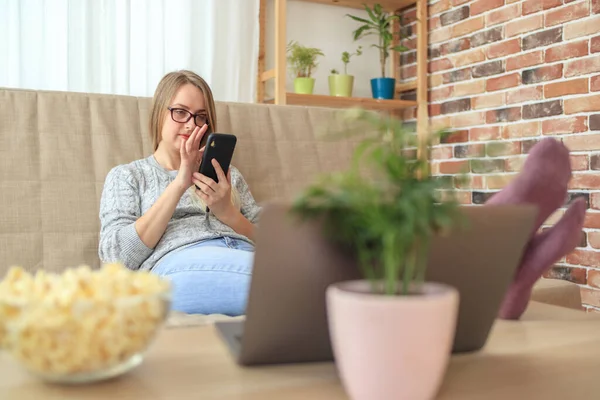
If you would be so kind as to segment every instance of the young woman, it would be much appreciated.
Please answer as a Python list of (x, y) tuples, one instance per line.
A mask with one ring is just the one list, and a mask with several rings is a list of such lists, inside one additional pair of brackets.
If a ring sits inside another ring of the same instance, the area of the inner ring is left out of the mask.
[(226, 177), (216, 160), (212, 161), (219, 178), (218, 183), (198, 172), (207, 135), (217, 130), (215, 106), (211, 90), (207, 83), (195, 73), (183, 70), (169, 73), (160, 81), (154, 95), (150, 118), (150, 130), (154, 151), (149, 157), (114, 167), (107, 175), (102, 194), (99, 214), (101, 225), (99, 255), (102, 262), (121, 262), (131, 269), (148, 270), (171, 279), (173, 286), (173, 309), (189, 313), (240, 315), (244, 313), (252, 269), (254, 228), (260, 211), (243, 177), (235, 167), (231, 166)]

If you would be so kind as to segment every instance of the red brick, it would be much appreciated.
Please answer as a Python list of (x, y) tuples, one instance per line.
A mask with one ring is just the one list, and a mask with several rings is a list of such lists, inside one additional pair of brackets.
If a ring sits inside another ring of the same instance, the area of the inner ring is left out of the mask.
[(495, 157), (517, 155), (522, 154), (521, 145), (522, 142), (518, 141), (500, 141), (502, 142), (490, 143), (486, 143), (486, 152), (487, 156), (491, 157)]
[(577, 249), (572, 253), (567, 256), (567, 262), (574, 265), (595, 266), (600, 266), (600, 252), (591, 251), (585, 250), (581, 250)]
[[(521, 19), (507, 23), (505, 27), (505, 33), (506, 37), (510, 37), (518, 35), (523, 33), (537, 30), (543, 27), (543, 15), (534, 15), (527, 18)], [(540, 0), (533, 0), (538, 1)]]
[(580, 41), (557, 46), (550, 48), (545, 51), (545, 62), (549, 63), (562, 60), (573, 58), (580, 57), (588, 55), (588, 40)]
[(522, 3), (522, 11), (523, 15), (526, 15), (553, 8), (562, 5), (562, 0), (528, 0)]
[(502, 106), (506, 104), (506, 93), (494, 93), (489, 95), (472, 97), (471, 100), (471, 108), (474, 109), (493, 108)]
[(451, 0), (452, 6), (456, 7), (457, 6), (464, 4), (472, 0)]
[(592, 91), (600, 91), (600, 75), (597, 75), (591, 78), (590, 86), (591, 90)]
[(526, 159), (526, 156), (522, 156), (520, 157), (515, 157), (509, 158), (505, 160), (505, 171), (508, 172), (520, 172)]
[(429, 83), (429, 87), (432, 88), (440, 86), (444, 83), (444, 79), (443, 79), (445, 74), (431, 74), (433, 75), (429, 75), (428, 82)]
[(589, 36), (594, 34), (600, 32), (600, 15), (594, 17), (579, 21), (572, 22), (564, 25), (563, 32), (563, 40), (568, 40), (580, 37)]
[(499, 126), (494, 126), (490, 127), (471, 128), (469, 132), (469, 139), (472, 141), (485, 141), (492, 140), (501, 139), (501, 134)]
[(515, 4), (493, 11), (486, 15), (486, 26), (490, 27), (499, 24), (515, 19), (521, 16), (521, 9), (519, 4)]
[(488, 189), (502, 189), (508, 185), (515, 177), (516, 179), (517, 174), (505, 174), (501, 175), (490, 175), (485, 177), (486, 185)]
[(592, 134), (590, 135), (576, 135), (565, 137), (562, 142), (572, 151), (581, 151), (600, 150), (600, 134)]
[[(582, 304), (596, 306), (600, 306), (600, 290), (596, 290), (588, 288), (583, 287), (581, 290), (581, 294)], [(593, 312), (595, 313), (599, 311), (592, 308), (588, 308), (585, 312)], [(588, 271), (592, 273), (592, 270)]]
[(563, 134), (578, 133), (583, 132), (588, 130), (587, 121), (587, 116), (579, 116), (577, 117), (570, 117), (560, 118), (549, 120), (544, 120), (542, 123), (542, 132), (544, 135)]
[(471, 14), (472, 16), (477, 15), (496, 8), (502, 7), (504, 4), (504, 0), (478, 0), (470, 5)]
[(486, 123), (491, 124), (499, 122), (511, 122), (515, 121), (520, 120), (522, 116), (521, 111), (522, 110), (520, 106), (516, 107), (506, 108), (494, 110), (487, 111), (486, 116)]
[(428, 38), (429, 43), (432, 44), (442, 42), (449, 40), (452, 36), (452, 32), (450, 28), (452, 27), (448, 26), (446, 27), (440, 28), (433, 31), (429, 33)]
[(435, 16), (435, 17), (429, 19), (428, 24), (428, 30), (431, 31), (432, 31), (441, 27), (441, 20), (439, 16)]
[[(591, 194), (590, 205), (591, 208), (598, 210), (600, 210), (600, 193), (598, 192)], [(600, 240), (600, 232), (599, 232), (595, 235), (599, 235), (598, 236)]]
[(600, 52), (600, 36), (597, 36), (593, 38), (592, 37), (591, 42), (590, 50), (593, 54), (594, 53)]
[(455, 131), (443, 139), (443, 143), (445, 144), (456, 143), (461, 143), (468, 142), (469, 132), (468, 130), (462, 130), (458, 131)]
[(592, 3), (592, 13), (595, 14), (599, 14), (600, 12), (600, 2), (596, 1), (598, 0), (593, 0)]
[(555, 265), (549, 270), (544, 274), (544, 277), (550, 279), (558, 279), (565, 280), (579, 284), (585, 284), (587, 281), (587, 270), (584, 268), (580, 268), (572, 267), (561, 265)]
[(477, 175), (471, 175), (467, 177), (466, 178), (464, 182), (460, 182), (459, 180), (455, 180), (455, 187), (459, 189), (484, 189), (484, 185), (483, 176)]
[(441, 162), (439, 166), (441, 174), (454, 174), (465, 173), (469, 171), (469, 162), (465, 160), (458, 161), (447, 161)]
[(439, 104), (429, 104), (428, 109), (429, 117), (433, 117), (441, 114), (441, 104), (437, 103)]
[(484, 19), (483, 15), (478, 17), (469, 19), (461, 22), (452, 26), (452, 34), (451, 34), (454, 38), (478, 31), (483, 29), (485, 25)]
[(437, 89), (431, 90), (429, 93), (429, 101), (433, 102), (437, 102), (440, 101), (447, 99), (452, 96), (453, 92), (453, 86), (445, 86), (445, 87)]
[(506, 70), (508, 71), (525, 68), (543, 63), (544, 59), (544, 55), (542, 51), (535, 51), (528, 53), (524, 54), (507, 59), (506, 64)]
[(403, 23), (407, 25), (410, 24), (417, 22), (416, 9), (411, 9), (413, 10), (402, 12), (401, 14), (403, 17)]
[(565, 114), (572, 114), (581, 112), (600, 111), (600, 95), (594, 95), (590, 96), (586, 96), (570, 99), (564, 99), (564, 110)]
[(566, 64), (565, 73), (565, 77), (568, 77), (593, 73), (596, 72), (600, 72), (600, 55), (590, 57), (586, 58), (572, 61)]
[(589, 82), (588, 78), (580, 78), (582, 79), (577, 79), (553, 83), (547, 84), (544, 87), (544, 94), (545, 98), (549, 98), (560, 97), (568, 95), (579, 94), (587, 94), (588, 92)]
[(503, 57), (508, 55), (517, 53), (521, 51), (521, 42), (519, 38), (513, 39), (497, 43), (489, 46), (487, 53), (488, 59), (491, 59), (499, 57)]
[(428, 13), (429, 17), (439, 13), (446, 11), (451, 8), (450, 0), (439, 0), (439, 1), (429, 6)]
[(428, 68), (430, 73), (449, 69), (453, 68), (453, 64), (452, 63), (449, 59), (445, 58), (441, 58), (429, 62)]
[[(588, 275), (587, 280), (588, 285), (596, 288), (600, 287), (600, 271), (592, 269), (588, 271)], [(594, 267), (598, 267), (597, 265), (593, 265)]]
[(570, 157), (571, 169), (574, 171), (584, 171), (589, 169), (589, 157), (586, 155), (571, 155)]
[(476, 94), (485, 93), (485, 80), (477, 80), (475, 81), (469, 81), (462, 83), (457, 83), (454, 87), (454, 97), (459, 97)]
[(440, 49), (442, 55), (446, 55), (454, 53), (458, 53), (466, 50), (471, 48), (471, 42), (470, 38), (462, 38), (460, 39), (454, 40), (450, 42), (443, 44)]
[(572, 4), (561, 8), (557, 10), (553, 10), (546, 13), (545, 20), (545, 26), (547, 27), (556, 25), (561, 24), (588, 16), (590, 11), (588, 1)]
[(520, 74), (516, 73), (511, 74), (495, 78), (491, 78), (487, 80), (486, 87), (487, 91), (493, 91), (500, 90), (512, 87), (518, 86), (520, 82)]
[(507, 93), (506, 103), (509, 104), (519, 103), (536, 100), (539, 100), (543, 98), (543, 88), (544, 87), (540, 86), (530, 87), (526, 87), (513, 91)]
[[(590, 246), (596, 249), (600, 249), (600, 232), (589, 232), (588, 235), (588, 242)], [(600, 278), (600, 276), (597, 277)]]
[(522, 40), (522, 50), (528, 50), (545, 46), (546, 46), (563, 41), (562, 37), (563, 33), (562, 31), (562, 27), (554, 27), (546, 30), (533, 33), (523, 37)]
[(452, 119), (453, 123), (452, 126), (456, 128), (468, 127), (472, 126), (481, 125), (485, 123), (485, 112), (473, 112), (469, 113), (463, 113), (453, 116)]
[[(593, 212), (587, 211), (584, 222), (584, 228), (593, 229), (600, 229), (600, 212)], [(596, 175), (597, 176), (591, 176), (588, 178), (590, 183), (596, 182), (600, 182), (600, 177)], [(596, 189), (599, 186), (595, 186)]]
[(563, 64), (557, 64), (553, 65), (549, 65), (522, 71), (522, 84), (530, 84), (553, 80), (561, 78), (563, 75)]
[(431, 158), (435, 160), (445, 159), (449, 159), (452, 158), (453, 154), (453, 146), (437, 146), (432, 149), (431, 154)]
[(530, 121), (532, 122), (527, 122), (507, 125), (504, 127), (503, 136), (505, 138), (515, 138), (528, 137), (539, 136), (541, 131), (541, 121)]
[(461, 144), (454, 146), (454, 158), (464, 158), (481, 157), (485, 157), (485, 144), (481, 143), (476, 144)]
[[(581, 174), (575, 173), (569, 183), (568, 187), (570, 190), (581, 189), (596, 190), (600, 185), (600, 176), (597, 174), (591, 174), (587, 173), (585, 174)], [(597, 225), (596, 229), (600, 228), (600, 220), (595, 220), (594, 225)], [(593, 226), (587, 226), (593, 222), (591, 222), (586, 220), (588, 224), (584, 226), (591, 228)]]
[[(592, 208), (595, 210), (600, 210), (600, 193), (598, 192), (594, 193), (592, 193), (590, 197), (590, 208)], [(600, 232), (599, 232), (595, 234), (598, 235), (599, 240), (600, 238)]]
[(481, 49), (476, 49), (474, 50), (460, 53), (456, 55), (450, 57), (456, 67), (460, 67), (484, 61), (486, 58), (484, 51)]

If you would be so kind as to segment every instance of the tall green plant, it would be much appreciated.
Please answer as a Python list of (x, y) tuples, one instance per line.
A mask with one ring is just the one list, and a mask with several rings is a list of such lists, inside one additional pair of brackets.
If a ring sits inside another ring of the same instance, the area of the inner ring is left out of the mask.
[[(356, 21), (363, 24), (352, 33), (355, 41), (366, 36), (373, 35), (378, 36), (378, 44), (371, 45), (379, 49), (381, 72), (381, 77), (385, 77), (385, 65), (391, 51), (403, 52), (409, 49), (404, 46), (399, 45), (393, 46), (394, 36), (391, 30), (392, 25), (395, 20), (400, 20), (399, 16), (385, 12), (380, 4), (375, 4), (372, 9), (364, 3), (364, 7), (368, 15), (369, 20), (348, 14), (347, 16)], [(400, 33), (398, 33), (398, 39), (400, 39)]]
[[(294, 202), (291, 212), (305, 219), (322, 218), (327, 236), (354, 250), (364, 276), (371, 281), (373, 291), (390, 295), (408, 294), (424, 281), (429, 245), (433, 235), (454, 223), (458, 205), (453, 196), (440, 202), (439, 189), (443, 189), (443, 182), (428, 174), (428, 160), (414, 156), (418, 141), (417, 135), (405, 129), (401, 121), (356, 108), (347, 116), (356, 129), (345, 131), (346, 136), (371, 130), (373, 133), (362, 140), (355, 150), (351, 167), (345, 171), (327, 175), (307, 188)], [(428, 149), (432, 142), (447, 133), (439, 132), (430, 136), (426, 143)]]
[(319, 49), (304, 46), (295, 41), (289, 41), (287, 48), (287, 60), (291, 69), (296, 77), (311, 77), (312, 73), (316, 68), (318, 64), (317, 64), (316, 60), (318, 56), (324, 56), (323, 52)]

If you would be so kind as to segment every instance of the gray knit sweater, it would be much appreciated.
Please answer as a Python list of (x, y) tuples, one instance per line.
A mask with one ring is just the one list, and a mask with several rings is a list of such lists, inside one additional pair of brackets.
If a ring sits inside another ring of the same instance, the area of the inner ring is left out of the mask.
[[(121, 262), (131, 269), (151, 270), (156, 263), (168, 253), (199, 241), (226, 236), (243, 240), (252, 243), (248, 238), (235, 232), (232, 228), (222, 223), (211, 213), (205, 213), (193, 200), (189, 190), (183, 194), (163, 235), (154, 249), (148, 248), (141, 240), (135, 228), (135, 221), (145, 213), (157, 200), (167, 187), (175, 178), (178, 171), (170, 171), (160, 166), (153, 155), (146, 158), (115, 167), (107, 174), (101, 198), (99, 217), (101, 225), (99, 249), (99, 257), (102, 262)], [(257, 222), (260, 208), (256, 203), (241, 173), (232, 165), (231, 170), (232, 186), (236, 187), (240, 195), (242, 213), (252, 224)]]

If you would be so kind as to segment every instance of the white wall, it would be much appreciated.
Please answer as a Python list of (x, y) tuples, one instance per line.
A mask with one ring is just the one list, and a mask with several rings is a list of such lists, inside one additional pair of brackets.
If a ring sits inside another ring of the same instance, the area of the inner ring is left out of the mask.
[[(359, 44), (363, 46), (363, 54), (359, 57), (353, 56), (348, 67), (348, 73), (354, 75), (355, 79), (353, 97), (371, 97), (370, 79), (380, 76), (378, 49), (371, 47), (376, 41), (375, 36), (370, 36), (354, 43), (352, 32), (361, 25), (345, 15), (348, 14), (367, 18), (367, 13), (363, 10), (292, 0), (287, 0), (287, 33), (286, 44), (291, 40), (295, 40), (304, 45), (321, 49), (326, 56), (318, 58), (319, 65), (313, 76), (316, 80), (314, 94), (329, 94), (328, 85), (328, 77), (333, 67), (343, 73), (343, 65), (340, 54), (344, 51), (354, 52)], [(274, 68), (274, 43), (275, 39), (274, 20), (274, 0), (267, 1), (268, 7), (266, 37), (266, 69)], [(288, 70), (286, 85), (288, 92), (293, 92), (293, 78)], [(273, 97), (273, 80), (267, 83), (266, 98)]]

